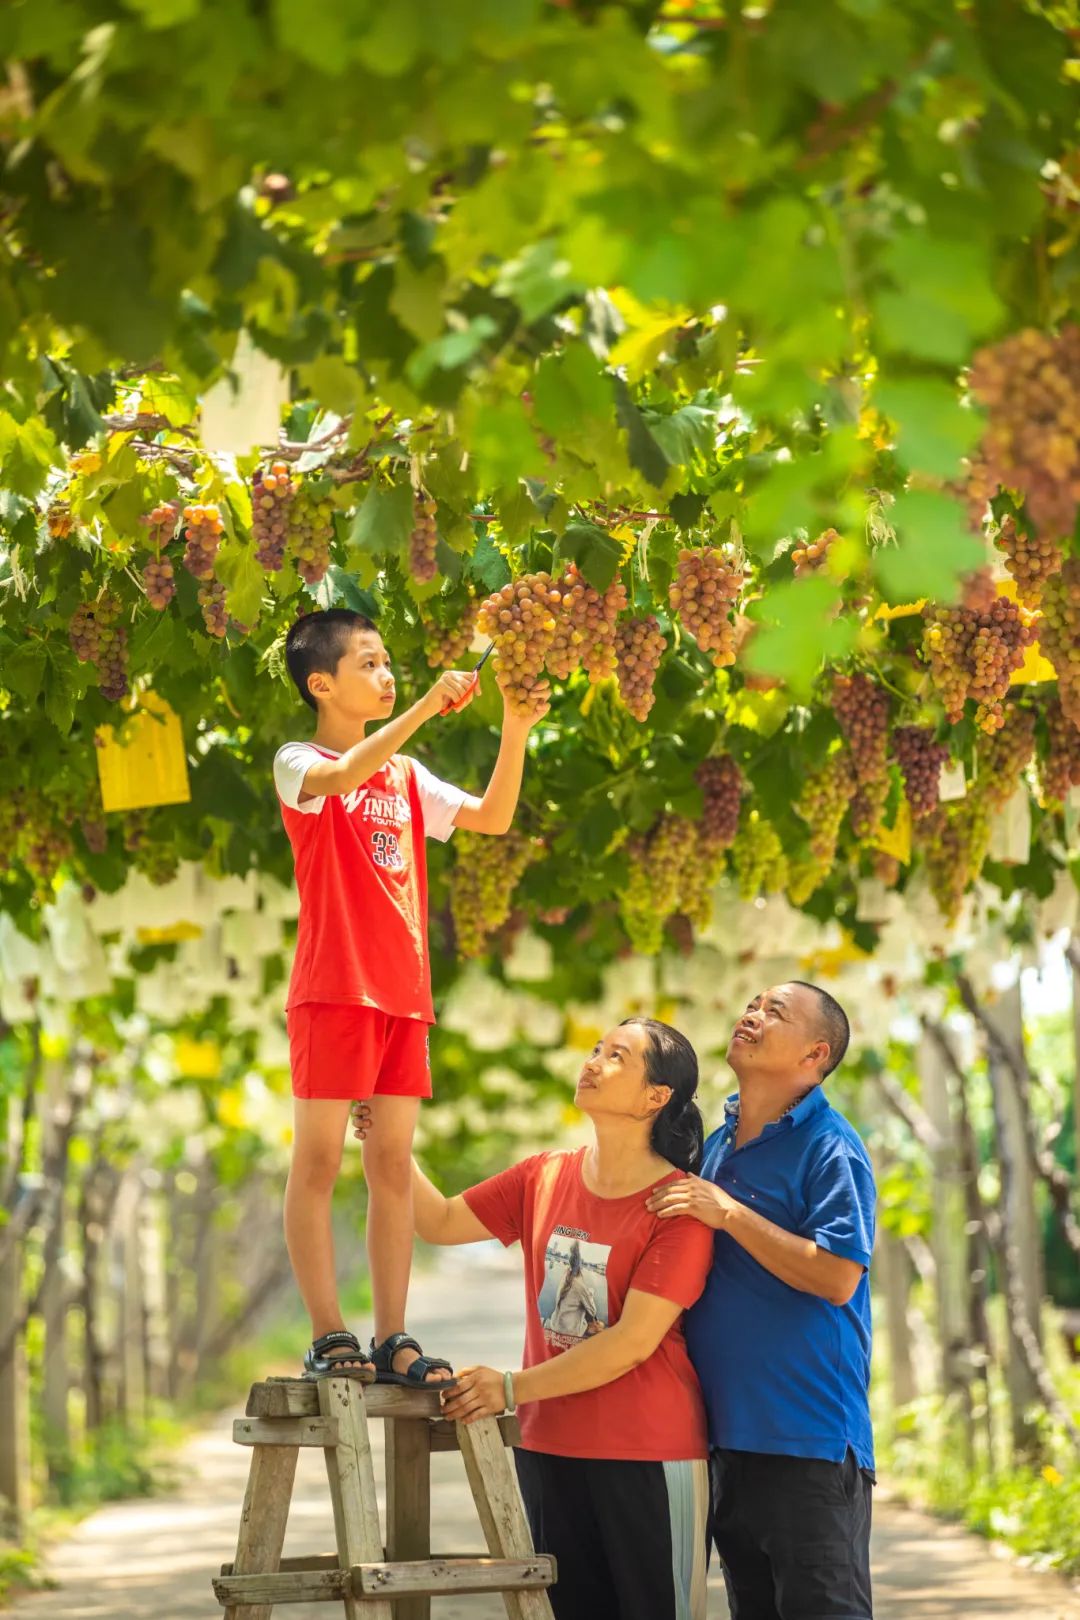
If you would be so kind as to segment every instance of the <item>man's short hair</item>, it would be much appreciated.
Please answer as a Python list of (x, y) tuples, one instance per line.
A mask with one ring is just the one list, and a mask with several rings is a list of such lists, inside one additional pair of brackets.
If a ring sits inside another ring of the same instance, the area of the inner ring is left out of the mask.
[(345, 609), (329, 609), (313, 612), (297, 620), (288, 631), (285, 646), (285, 658), (288, 669), (302, 699), (317, 713), (318, 706), (308, 687), (310, 674), (317, 672), (334, 675), (353, 635), (358, 631), (376, 631), (373, 621), (361, 613)]
[(829, 1049), (829, 1063), (822, 1073), (822, 1080), (828, 1077), (844, 1058), (850, 1041), (850, 1024), (844, 1009), (831, 994), (819, 986), (805, 981), (789, 981), (812, 992), (818, 999), (818, 1005), (821, 1037), (827, 1042)]

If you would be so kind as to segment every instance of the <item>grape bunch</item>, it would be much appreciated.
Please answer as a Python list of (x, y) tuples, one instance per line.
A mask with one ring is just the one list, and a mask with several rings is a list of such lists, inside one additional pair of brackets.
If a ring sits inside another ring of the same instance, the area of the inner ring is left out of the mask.
[(72, 841), (66, 827), (52, 818), (46, 806), (42, 806), (34, 815), (31, 822), (23, 831), (20, 848), (23, 863), (33, 880), (35, 889), (42, 898), (51, 898), (53, 881), (62, 864), (73, 855)]
[(645, 721), (655, 702), (654, 685), (661, 658), (668, 645), (654, 614), (643, 618), (633, 618), (619, 622), (616, 628), (615, 645), (619, 691), (626, 708), (638, 721)]
[(460, 616), (450, 625), (439, 625), (433, 622), (425, 622), (425, 647), (428, 664), (431, 668), (454, 669), (472, 644), (475, 633), (479, 606), (470, 594), (462, 608)]
[(789, 900), (796, 907), (804, 905), (827, 879), (832, 869), (832, 861), (811, 853), (795, 858), (789, 863), (786, 893)]
[(1003, 809), (1019, 783), (1022, 774), (1034, 756), (1036, 716), (1034, 711), (1012, 704), (1007, 706), (1001, 727), (993, 734), (983, 739), (976, 753), (977, 778), (974, 789), (974, 794), (994, 812)]
[(255, 541), (255, 558), (267, 573), (277, 572), (282, 568), (289, 531), (289, 520), (296, 487), (287, 464), (279, 461), (272, 463), (268, 473), (257, 468), (252, 481), (252, 534)]
[(829, 527), (816, 540), (793, 548), (791, 555), (795, 576), (800, 577), (817, 572), (825, 565), (830, 547), (840, 538), (837, 529)]
[(98, 671), (99, 687), (103, 696), (112, 701), (119, 701), (129, 690), (127, 672), (127, 633), (125, 627), (116, 623), (120, 610), (119, 600), (107, 592), (92, 603), (82, 603), (76, 609), (69, 624), (69, 636), (72, 647), (80, 662), (93, 662)]
[(654, 955), (661, 947), (665, 920), (677, 912), (691, 913), (691, 907), (700, 917), (703, 903), (701, 877), (693, 878), (695, 867), (700, 867), (698, 826), (686, 816), (664, 812), (647, 834), (635, 836), (627, 845), (629, 864), (627, 881), (619, 895), (620, 914), (630, 942), (640, 953)]
[(183, 515), (186, 542), (183, 562), (189, 573), (198, 580), (203, 581), (213, 579), (214, 564), (224, 528), (224, 522), (219, 510), (214, 504), (193, 504), (184, 506)]
[(948, 747), (938, 742), (930, 728), (909, 725), (896, 728), (892, 734), (892, 750), (902, 774), (906, 796), (914, 818), (919, 819), (930, 814), (938, 805), (940, 772), (949, 755)]
[(857, 781), (863, 784), (879, 780), (887, 770), (889, 699), (887, 692), (861, 671), (849, 676), (839, 676), (834, 681), (831, 695), (833, 708), (839, 727), (851, 751), (851, 759)]
[(166, 557), (151, 558), (144, 566), (142, 576), (143, 586), (150, 605), (157, 610), (165, 609), (174, 596), (176, 589), (172, 562)]
[(1042, 614), (1038, 630), (1042, 649), (1057, 671), (1060, 703), (1066, 717), (1076, 726), (1080, 727), (1080, 558), (1072, 558), (1065, 562), (1059, 574), (1048, 582), (1043, 590)]
[(436, 518), (437, 506), (430, 496), (419, 495), (415, 503), (415, 522), (409, 537), (409, 568), (414, 578), (421, 583), (426, 583), (435, 578), (438, 572), (436, 558), (438, 535)]
[(173, 846), (154, 834), (162, 830), (160, 821), (156, 824), (150, 813), (144, 810), (136, 810), (125, 815), (123, 819), (123, 841), (125, 852), (131, 856), (133, 866), (154, 886), (163, 886), (175, 878), (179, 868), (179, 856)]
[(1071, 788), (1080, 786), (1080, 731), (1067, 716), (1059, 699), (1055, 697), (1045, 708), (1047, 735), (1046, 750), (1040, 762), (1040, 782), (1043, 800), (1053, 803), (1062, 803), (1068, 796)]
[(101, 819), (86, 817), (80, 817), (80, 826), (87, 848), (91, 854), (98, 855), (104, 854), (108, 846), (108, 830), (105, 822)]
[(931, 607), (926, 611), (922, 652), (951, 724), (960, 721), (967, 698), (976, 702), (975, 724), (980, 730), (991, 732), (998, 729), (1004, 720), (1003, 701), (1008, 691), (1012, 674), (1021, 666), (1036, 633), (1023, 616), (1017, 603), (1003, 596), (996, 596), (992, 605), (981, 611), (965, 605)]
[(63, 501), (56, 501), (49, 506), (46, 515), (46, 520), (49, 533), (53, 538), (62, 539), (69, 537), (74, 527), (74, 520), (68, 504)]
[(744, 783), (741, 770), (732, 755), (724, 755), (703, 760), (695, 772), (695, 778), (703, 793), (703, 810), (700, 825), (701, 838), (707, 846), (723, 849), (730, 848), (737, 834)]
[(852, 798), (850, 808), (850, 824), (854, 836), (859, 843), (873, 842), (879, 837), (883, 829), (885, 812), (891, 784), (888, 774), (859, 784)]
[(583, 666), (592, 684), (616, 674), (618, 666), (617, 635), (618, 615), (627, 607), (626, 586), (616, 577), (602, 594), (584, 579), (574, 564), (556, 585), (559, 600), (556, 615), (556, 627), (545, 659), (548, 672), (559, 679), (566, 679), (579, 667)]
[(528, 716), (540, 711), (548, 701), (549, 689), (543, 675), (544, 663), (555, 634), (561, 594), (545, 571), (522, 576), (486, 598), (479, 609), (478, 624), (481, 632), (494, 641), (498, 660), (497, 681), (515, 712)]
[(940, 805), (917, 823), (916, 835), (925, 863), (930, 888), (945, 919), (950, 924), (956, 921), (967, 888), (980, 874), (989, 848), (991, 829), (990, 810), (978, 794), (971, 794), (957, 803)]
[(755, 899), (760, 893), (771, 894), (784, 890), (788, 880), (788, 863), (780, 838), (772, 824), (753, 809), (740, 828), (732, 846), (732, 858), (740, 895), (745, 900)]
[(720, 549), (708, 548), (702, 551), (683, 550), (679, 555), (675, 577), (669, 591), (669, 606), (680, 618), (703, 652), (711, 654), (717, 668), (730, 666), (735, 661), (735, 628), (729, 612), (742, 587), (744, 575)]
[(464, 835), (459, 840), (456, 860), (450, 879), (450, 903), (459, 955), (468, 958), (481, 958), (491, 935), (505, 924), (510, 914), (515, 891), (526, 869), (541, 853), (540, 843), (514, 826), (500, 839), (486, 838), (480, 835)]
[(198, 594), (198, 601), (207, 633), (217, 639), (225, 638), (229, 621), (225, 603), (226, 595), (226, 587), (219, 581), (213, 580), (200, 587)]
[(983, 486), (1002, 486), (1022, 493), (1030, 522), (1040, 534), (1057, 540), (1073, 532), (1080, 500), (1080, 329), (1073, 324), (1055, 335), (1028, 328), (978, 352), (971, 367), (970, 386), (974, 398), (987, 409), (988, 420), (979, 449), (979, 474)]
[(1055, 539), (1018, 525), (1014, 517), (1009, 514), (1003, 518), (995, 539), (996, 545), (1005, 553), (1007, 570), (1015, 582), (1019, 599), (1026, 605), (1033, 608), (1038, 606), (1046, 580), (1058, 572), (1062, 566), (1063, 556), (1060, 546)]
[(851, 754), (846, 747), (838, 746), (821, 765), (806, 776), (800, 795), (794, 804), (795, 811), (807, 824), (810, 830), (809, 847), (813, 859), (827, 868), (833, 862), (842, 825), (856, 788), (856, 778)]
[(308, 585), (318, 584), (325, 575), (330, 564), (330, 548), (334, 533), (333, 515), (334, 511), (333, 503), (328, 497), (315, 494), (310, 487), (301, 482), (292, 501), (289, 514), (289, 546), (296, 559), (297, 570)]

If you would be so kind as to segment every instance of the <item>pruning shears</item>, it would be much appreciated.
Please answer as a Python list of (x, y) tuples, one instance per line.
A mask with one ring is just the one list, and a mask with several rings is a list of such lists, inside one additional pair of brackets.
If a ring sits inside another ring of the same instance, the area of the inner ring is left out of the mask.
[(451, 712), (456, 712), (472, 695), (475, 691), (479, 681), (480, 673), (484, 664), (494, 649), (495, 643), (491, 641), (475, 666), (470, 682), (461, 699), (457, 703), (449, 702), (442, 709), (440, 714), (444, 716)]

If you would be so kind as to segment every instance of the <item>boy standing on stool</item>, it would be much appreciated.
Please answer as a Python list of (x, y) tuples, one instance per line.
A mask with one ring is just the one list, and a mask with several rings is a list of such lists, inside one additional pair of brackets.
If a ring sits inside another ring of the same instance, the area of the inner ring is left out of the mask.
[[(413, 1386), (453, 1378), (447, 1361), (426, 1355), (404, 1329), (413, 1240), (411, 1147), (421, 1098), (432, 1095), (427, 1036), (433, 1020), (428, 952), (425, 836), (447, 840), (455, 828), (496, 835), (509, 831), (520, 791), (528, 732), (547, 707), (526, 719), (505, 708), (499, 756), (482, 799), (440, 780), (418, 762), (397, 752), (426, 721), (471, 702), (478, 679), (470, 673), (444, 672), (422, 699), (394, 720), (395, 682), (388, 653), (374, 624), (359, 613), (337, 609), (310, 614), (293, 625), (286, 640), (286, 664), (302, 698), (318, 715), (313, 740), (284, 744), (274, 759), (274, 780), (293, 854), (301, 903), (296, 950), (287, 1003), (295, 1121), (293, 1152), (285, 1199), (285, 1237), (294, 1272), (312, 1322), (313, 1342), (303, 1361), (310, 1376), (351, 1376)], [(369, 1355), (342, 1320), (338, 1298), (330, 1209), (352, 1101), (368, 1097), (378, 1128), (363, 1148), (369, 1194), (367, 1241), (376, 1320)], [(388, 722), (368, 738), (370, 721)]]

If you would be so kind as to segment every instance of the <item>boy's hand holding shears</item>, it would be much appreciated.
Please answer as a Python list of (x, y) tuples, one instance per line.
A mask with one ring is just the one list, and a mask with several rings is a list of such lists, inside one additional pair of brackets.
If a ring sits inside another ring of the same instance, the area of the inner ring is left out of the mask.
[[(460, 712), (472, 699), (478, 689), (481, 669), (494, 648), (494, 642), (491, 642), (476, 665), (463, 690), (456, 696), (451, 695), (440, 710), (441, 715), (445, 716), (451, 712)], [(458, 672), (447, 672), (456, 681), (461, 678)]]

